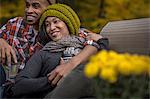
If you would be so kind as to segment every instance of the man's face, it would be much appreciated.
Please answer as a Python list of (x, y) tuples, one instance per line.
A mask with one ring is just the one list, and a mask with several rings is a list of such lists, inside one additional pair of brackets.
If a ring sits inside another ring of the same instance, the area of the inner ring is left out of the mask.
[(47, 6), (50, 5), (47, 1), (48, 0), (25, 0), (25, 5), (26, 3), (25, 10), (25, 18), (28, 24), (33, 25), (34, 24), (38, 24), (39, 19), (42, 13)]

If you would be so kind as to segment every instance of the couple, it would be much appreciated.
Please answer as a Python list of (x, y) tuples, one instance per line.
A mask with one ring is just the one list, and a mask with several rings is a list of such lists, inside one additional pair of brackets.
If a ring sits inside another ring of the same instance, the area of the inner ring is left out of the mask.
[[(55, 87), (57, 82), (59, 81), (59, 83), (58, 85), (51, 96), (55, 96), (61, 97), (61, 94), (63, 94), (62, 98), (63, 97), (85, 97), (79, 92), (82, 91), (83, 90), (78, 88), (82, 88), (84, 87), (86, 88), (89, 81), (82, 73), (83, 65), (77, 67), (75, 67), (79, 64), (77, 60), (76, 66), (74, 64), (73, 67), (67, 66), (56, 66), (60, 64), (59, 63), (61, 57), (67, 60), (72, 60), (76, 58), (70, 58), (76, 55), (82, 57), (79, 53), (83, 47), (82, 43), (86, 40), (77, 36), (71, 36), (73, 35), (77, 35), (78, 33), (79, 28), (80, 24), (78, 17), (76, 15), (68, 6), (56, 4), (57, 5), (51, 6), (43, 13), (43, 14), (40, 20), (40, 26), (41, 31), (42, 35), (45, 34), (46, 38), (51, 41), (42, 49), (42, 50), (33, 55), (33, 56), (27, 63), (24, 69), (20, 72), (16, 78), (16, 82), (13, 88), (12, 89), (16, 97), (19, 97), (19, 95), (26, 97), (34, 97), (32, 93), (37, 93), (36, 95), (41, 97), (41, 95), (45, 96), (45, 92), (46, 93), (50, 91)], [(76, 72), (72, 72), (63, 80), (65, 81), (61, 81), (58, 80), (63, 76), (67, 75), (66, 70), (70, 67), (69, 71), (77, 69)], [(68, 92), (71, 89), (67, 89), (67, 86), (70, 86), (75, 89), (71, 92), (75, 94), (74, 95), (66, 96), (64, 94), (69, 95)], [(26, 5), (28, 9), (29, 7), (30, 3), (34, 3), (27, 0)], [(27, 18), (29, 23), (31, 21), (33, 17), (29, 16)], [(100, 46), (103, 46), (102, 39), (99, 39), (101, 40), (97, 40), (100, 42)], [(80, 91), (76, 93), (73, 92), (76, 88), (79, 90), (81, 90)], [(80, 80), (83, 81), (83, 77), (85, 80), (86, 84), (80, 82)], [(76, 76), (72, 77), (71, 78), (71, 73)], [(63, 72), (59, 72), (60, 69)], [(60, 87), (64, 87), (64, 91), (62, 88)], [(37, 0), (32, 0), (35, 1), (39, 1)], [(47, 17), (47, 16), (51, 16), (52, 17)], [(76, 83), (72, 83), (76, 81)], [(85, 91), (84, 93), (87, 95)], [(32, 10), (31, 7), (30, 10)], [(52, 14), (51, 12), (52, 9)], [(73, 85), (75, 84), (76, 86)], [(83, 87), (78, 87), (81, 86)]]

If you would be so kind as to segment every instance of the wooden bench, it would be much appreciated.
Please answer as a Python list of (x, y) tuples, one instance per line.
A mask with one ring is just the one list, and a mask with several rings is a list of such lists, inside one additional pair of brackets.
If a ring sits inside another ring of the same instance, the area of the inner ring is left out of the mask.
[(150, 55), (150, 18), (144, 18), (140, 19), (136, 19), (128, 20), (118, 21), (110, 22), (104, 26), (104, 27), (100, 33), (103, 36), (108, 38), (109, 39), (110, 49), (114, 50), (118, 52), (126, 52), (139, 54)]

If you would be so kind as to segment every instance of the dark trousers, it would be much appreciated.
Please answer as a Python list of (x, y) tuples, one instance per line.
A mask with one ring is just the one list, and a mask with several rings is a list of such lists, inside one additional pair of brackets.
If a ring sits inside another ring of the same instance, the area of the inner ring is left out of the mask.
[(3, 97), (4, 87), (2, 86), (5, 82), (6, 78), (6, 75), (4, 69), (0, 63), (0, 99)]
[(94, 87), (93, 82), (92, 80), (87, 78), (84, 74), (83, 69), (84, 69), (84, 65), (80, 65), (76, 68), (69, 74), (64, 79), (52, 92), (48, 93), (46, 97), (44, 98), (48, 99), (51, 98), (53, 99), (58, 98), (56, 99), (70, 98), (68, 99), (72, 98), (70, 99), (75, 98), (75, 99), (82, 98), (87, 98), (85, 99), (89, 98), (92, 99), (90, 98), (94, 98)]

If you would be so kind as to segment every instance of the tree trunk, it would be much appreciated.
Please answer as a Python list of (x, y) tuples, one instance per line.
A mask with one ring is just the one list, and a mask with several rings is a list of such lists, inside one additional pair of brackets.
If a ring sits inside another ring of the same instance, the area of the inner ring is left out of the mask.
[(104, 10), (105, 0), (100, 0), (99, 11), (98, 17), (101, 18), (105, 18), (105, 11)]

